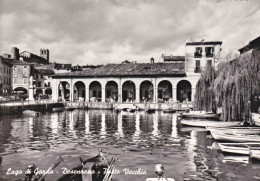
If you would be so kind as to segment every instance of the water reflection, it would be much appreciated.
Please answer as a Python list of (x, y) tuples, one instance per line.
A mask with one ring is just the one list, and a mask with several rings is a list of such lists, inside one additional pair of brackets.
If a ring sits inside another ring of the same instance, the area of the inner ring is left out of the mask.
[[(79, 164), (79, 156), (86, 158), (95, 154), (100, 147), (111, 157), (114, 157), (119, 159), (115, 166), (122, 172), (114, 176), (115, 180), (144, 180), (149, 177), (155, 177), (153, 170), (156, 163), (164, 163), (167, 176), (175, 178), (175, 180), (228, 180), (232, 179), (239, 180), (254, 180), (253, 178), (258, 176), (260, 169), (256, 166), (249, 162), (234, 162), (229, 158), (213, 149), (209, 149), (212, 143), (207, 137), (206, 132), (190, 129), (183, 130), (177, 122), (176, 114), (165, 114), (161, 112), (156, 112), (153, 114), (147, 114), (143, 112), (129, 113), (123, 112), (116, 114), (110, 111), (101, 111), (93, 110), (89, 111), (79, 110), (54, 113), (45, 113), (38, 117), (24, 117), (19, 115), (0, 117), (0, 156), (2, 159), (1, 168), (3, 169), (2, 173), (6, 173), (7, 168), (12, 167), (23, 170), (29, 164), (35, 163), (40, 168), (44, 168), (50, 165), (50, 164), (57, 155), (62, 154), (66, 161), (63, 164), (67, 167), (71, 167)], [(125, 167), (134, 170), (141, 168), (147, 171), (147, 175), (142, 176), (138, 176), (131, 175), (125, 176), (122, 171)], [(15, 176), (2, 174), (3, 180), (18, 179)], [(50, 180), (58, 179), (58, 175), (54, 175)]]

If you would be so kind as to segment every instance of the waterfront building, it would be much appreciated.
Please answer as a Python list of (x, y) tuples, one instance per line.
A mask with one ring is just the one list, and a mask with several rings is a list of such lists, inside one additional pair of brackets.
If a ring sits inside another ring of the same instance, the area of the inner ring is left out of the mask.
[(210, 63), (214, 66), (216, 66), (219, 60), (222, 42), (217, 42), (192, 42), (186, 43), (186, 54), (185, 58), (180, 56), (178, 57), (163, 56), (164, 62), (159, 63), (155, 63), (153, 57), (149, 63), (140, 63), (125, 61), (120, 64), (110, 64), (94, 67), (84, 68), (80, 71), (73, 71), (69, 73), (59, 73), (52, 76), (51, 85), (53, 92), (52, 98), (55, 100), (63, 99), (61, 100), (74, 101), (83, 100), (89, 102), (144, 102), (162, 103), (191, 102), (194, 100), (195, 90), (198, 79), (199, 80), (201, 72), (206, 65)]
[(220, 62), (220, 57), (222, 41), (211, 41), (205, 42), (204, 40), (200, 42), (188, 42), (186, 43), (185, 52), (186, 50), (185, 59), (185, 63), (186, 61), (185, 67), (185, 71), (191, 73), (200, 73), (205, 69), (208, 64), (213, 66), (217, 68), (218, 63)]
[(11, 73), (12, 63), (7, 59), (10, 58), (10, 56), (6, 56), (5, 54), (5, 57), (1, 56), (0, 57), (0, 95), (7, 95), (11, 93)]

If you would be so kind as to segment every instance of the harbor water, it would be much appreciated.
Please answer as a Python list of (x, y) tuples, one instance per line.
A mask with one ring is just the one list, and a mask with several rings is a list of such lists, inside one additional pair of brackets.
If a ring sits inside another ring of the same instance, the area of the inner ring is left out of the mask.
[(0, 180), (20, 180), (24, 178), (24, 171), (29, 164), (35, 164), (42, 171), (47, 170), (57, 157), (61, 154), (63, 161), (54, 169), (54, 173), (46, 176), (45, 180), (57, 180), (66, 170), (80, 164), (80, 158), (85, 159), (98, 154), (98, 150), (101, 148), (108, 159), (116, 158), (115, 169), (113, 177), (113, 181), (143, 181), (147, 178), (158, 177), (154, 172), (154, 168), (156, 164), (161, 163), (165, 166), (165, 177), (173, 178), (177, 181), (188, 180), (214, 180), (227, 181), (235, 180), (248, 181), (260, 179), (260, 163), (252, 163), (248, 156), (230, 155), (223, 155), (219, 150), (215, 149), (215, 144), (205, 130), (201, 129), (183, 127), (178, 123), (176, 114), (165, 113), (158, 111), (154, 113), (150, 114), (143, 112), (130, 113), (126, 112), (118, 112), (99, 110), (75, 110), (73, 111), (56, 112), (52, 113), (46, 112), (37, 117), (24, 116), (19, 114), (15, 115), (5, 115), (0, 117)]

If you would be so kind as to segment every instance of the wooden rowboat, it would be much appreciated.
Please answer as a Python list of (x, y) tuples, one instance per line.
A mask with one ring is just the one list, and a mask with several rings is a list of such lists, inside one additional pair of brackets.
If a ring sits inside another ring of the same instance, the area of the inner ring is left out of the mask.
[(260, 133), (260, 128), (252, 127), (230, 127), (226, 128), (216, 127), (206, 127), (206, 130), (210, 132), (212, 131), (230, 134), (230, 133), (235, 134), (240, 134), (253, 135), (251, 134), (259, 135)]
[(210, 126), (213, 127), (230, 127), (239, 126), (241, 122), (230, 122), (214, 121), (208, 121), (192, 120), (181, 120), (181, 124), (184, 126), (202, 127), (205, 128)]
[(191, 118), (204, 119), (208, 119), (219, 120), (220, 116), (220, 114), (207, 113), (205, 112), (192, 111), (188, 113), (182, 113), (182, 118)]
[(223, 141), (234, 142), (259, 142), (260, 144), (260, 139), (259, 135), (254, 135), (238, 134), (231, 134), (223, 133), (216, 131), (211, 130), (211, 134), (215, 140)]
[(113, 157), (110, 162), (107, 159), (103, 154), (101, 149), (99, 154), (84, 161), (81, 158), (81, 165), (79, 165), (71, 169), (70, 172), (72, 174), (65, 174), (57, 180), (60, 181), (107, 181), (111, 181), (113, 173), (115, 160)]
[(175, 113), (177, 111), (174, 109), (166, 109), (168, 110), (163, 110), (163, 113)]
[(250, 142), (252, 143), (218, 143), (218, 145), (221, 151), (227, 153), (238, 154), (245, 155), (249, 155), (249, 152), (250, 148), (260, 148), (260, 143), (254, 143)]
[(25, 110), (24, 112), (23, 110), (23, 115), (26, 116), (33, 116), (33, 117), (41, 115), (39, 114), (41, 113), (36, 111), (30, 110)]

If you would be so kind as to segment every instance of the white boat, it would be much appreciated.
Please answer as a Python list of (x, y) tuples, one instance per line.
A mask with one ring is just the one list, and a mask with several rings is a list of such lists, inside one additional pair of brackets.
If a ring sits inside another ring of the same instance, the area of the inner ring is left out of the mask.
[(64, 111), (65, 108), (63, 107), (54, 107), (56, 108), (52, 108), (53, 112), (60, 112)]
[(249, 134), (250, 135), (255, 134), (259, 135), (260, 133), (260, 128), (254, 127), (230, 127), (226, 128), (216, 127), (206, 127), (206, 130), (211, 132), (212, 131), (218, 131), (218, 132), (230, 134), (230, 133), (235, 134), (247, 134), (245, 135)]
[(251, 147), (250, 151), (250, 155), (249, 153), (250, 158), (256, 160), (260, 161), (260, 148), (258, 149), (253, 149), (255, 148), (252, 149)]
[(260, 126), (260, 114), (258, 113), (252, 113), (252, 120), (254, 121), (256, 126)]
[(205, 119), (211, 119), (218, 120), (220, 118), (220, 114), (208, 113), (204, 111), (191, 111), (187, 113), (182, 113), (182, 118), (190, 118)]
[(28, 116), (34, 116), (32, 117), (36, 116), (39, 116), (40, 114), (41, 113), (36, 111), (30, 110), (25, 110), (24, 112), (23, 110), (23, 115)]
[(249, 152), (250, 148), (260, 148), (260, 143), (256, 143), (252, 142), (254, 143), (250, 142), (252, 143), (218, 143), (219, 147), (219, 148), (222, 152), (235, 154), (248, 155), (249, 155)]
[(231, 127), (238, 126), (242, 123), (240, 122), (231, 122), (215, 121), (209, 121), (193, 120), (181, 120), (181, 124), (185, 126), (201, 127), (205, 128), (210, 126), (213, 127)]
[(258, 135), (254, 135), (238, 134), (234, 134), (222, 133), (218, 131), (215, 131), (211, 130), (211, 134), (215, 140), (223, 141), (236, 142), (259, 142), (260, 144), (260, 136)]

